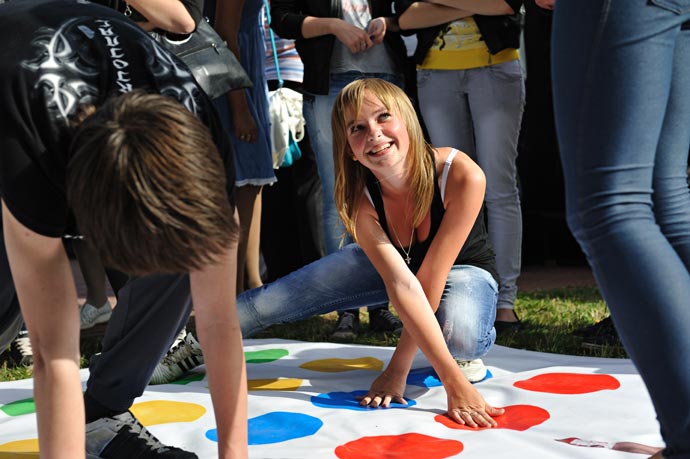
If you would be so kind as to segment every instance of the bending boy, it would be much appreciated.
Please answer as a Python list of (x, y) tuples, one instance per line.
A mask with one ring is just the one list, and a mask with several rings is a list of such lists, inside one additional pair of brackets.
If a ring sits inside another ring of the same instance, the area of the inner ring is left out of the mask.
[[(246, 373), (235, 303), (236, 233), (232, 195), (234, 174), (232, 155), (209, 101), (185, 67), (151, 40), (145, 32), (113, 10), (77, 0), (26, 0), (0, 6), (0, 32), (4, 45), (0, 51), (0, 188), (4, 242), (0, 247), (0, 346), (7, 344), (20, 322), (20, 309), (29, 331), (34, 352), (34, 387), (41, 457), (79, 458), (86, 457), (130, 457), (191, 458), (194, 454), (162, 445), (127, 411), (145, 387), (158, 361), (188, 318), (193, 300), (199, 337), (203, 346), (219, 435), (219, 458), (247, 457)], [(84, 399), (79, 376), (79, 316), (74, 282), (61, 239), (64, 234), (82, 235), (96, 248), (106, 265), (133, 276), (119, 294), (119, 303), (108, 326), (101, 355), (93, 361)]]

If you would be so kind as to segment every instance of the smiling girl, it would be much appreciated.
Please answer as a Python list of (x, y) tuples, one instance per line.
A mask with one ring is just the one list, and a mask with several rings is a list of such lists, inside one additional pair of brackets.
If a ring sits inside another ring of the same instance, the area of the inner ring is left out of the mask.
[(483, 172), (467, 155), (453, 148), (434, 148), (425, 142), (415, 111), (405, 93), (396, 86), (379, 79), (366, 79), (353, 82), (344, 88), (337, 97), (332, 114), (332, 129), (334, 138), (335, 190), (336, 204), (347, 231), (362, 249), (383, 281), (389, 299), (404, 323), (404, 331), (388, 366), (361, 400), (361, 405), (388, 406), (391, 401), (404, 403), (403, 394), (407, 377), (418, 346), (436, 370), (448, 394), (448, 415), (457, 422), (471, 426), (496, 426), (493, 416), (501, 415), (504, 410), (490, 406), (470, 383), (485, 379), (487, 370), (480, 358), (488, 352), (495, 339), (494, 321), (498, 287), (494, 256), (484, 225), (483, 206), (485, 179)]

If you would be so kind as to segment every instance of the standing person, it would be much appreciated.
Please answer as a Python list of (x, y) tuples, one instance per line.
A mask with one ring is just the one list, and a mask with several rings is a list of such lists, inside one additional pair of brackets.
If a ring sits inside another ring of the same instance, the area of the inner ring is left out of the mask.
[(357, 241), (305, 267), (261, 288), (248, 291), (238, 297), (238, 312), (245, 337), (271, 324), (290, 321), (335, 310), (392, 302), (405, 325), (392, 359), (361, 401), (361, 405), (388, 406), (391, 401), (402, 403), (406, 381), (417, 347), (422, 350), (437, 372), (448, 394), (448, 414), (456, 422), (474, 427), (496, 426), (495, 417), (504, 411), (488, 404), (471, 383), (485, 379), (487, 371), (481, 359), (489, 350), (495, 339), (494, 322), (498, 289), (494, 257), (484, 225), (483, 202), (485, 179), (481, 169), (466, 155), (452, 148), (433, 148), (426, 143), (413, 106), (400, 87), (379, 79), (362, 79), (347, 85), (336, 100), (333, 115), (335, 186), (336, 203), (348, 232)]
[(690, 1), (628, 0), (558, 0), (555, 6), (552, 41), (552, 69), (556, 123), (565, 181), (568, 224), (587, 257), (627, 353), (636, 365), (647, 387), (656, 410), (666, 448), (652, 457), (671, 459), (690, 459), (690, 368), (686, 362), (690, 361), (690, 306), (690, 195), (686, 177), (690, 134)]
[[(34, 356), (34, 395), (37, 411), (40, 450), (43, 456), (77, 458), (96, 457), (125, 457), (196, 458), (195, 454), (161, 444), (127, 410), (142, 393), (157, 362), (188, 318), (193, 298), (198, 331), (206, 352), (210, 387), (219, 433), (219, 458), (247, 457), (246, 374), (234, 298), (234, 283), (226, 281), (236, 275), (236, 224), (234, 220), (232, 154), (210, 102), (186, 67), (121, 14), (102, 6), (74, 0), (24, 0), (0, 7), (0, 34), (17, 45), (0, 49), (0, 185), (4, 243), (0, 245), (0, 338), (19, 322), (20, 308), (30, 334)], [(108, 324), (101, 354), (92, 359), (85, 394), (79, 379), (79, 319), (74, 282), (61, 238), (64, 234), (81, 234), (96, 246), (105, 265), (135, 276), (121, 289), (119, 302)]]
[(402, 30), (416, 30), (418, 43), (415, 53), (419, 104), (432, 144), (456, 146), (477, 161), (487, 177), (486, 205), (489, 236), (496, 252), (496, 261), (500, 284), (496, 323), (497, 331), (520, 329), (521, 324), (513, 309), (518, 289), (516, 283), (521, 270), (522, 220), (517, 180), (517, 146), (524, 104), (524, 85), (518, 51), (522, 0), (432, 0), (425, 2), (398, 1), (396, 5)]
[[(277, 182), (262, 192), (261, 252), (266, 266), (266, 280), (272, 281), (287, 274), (323, 256), (323, 239), (321, 223), (322, 193), (315, 156), (306, 133), (298, 145), (302, 154), (300, 159), (288, 167), (281, 167), (275, 170)], [(266, 77), (269, 89), (275, 91), (281, 79), (285, 87), (301, 93), (304, 68), (293, 40), (283, 38), (273, 33), (273, 41), (275, 45), (275, 59), (268, 20), (269, 10), (263, 16), (264, 41), (266, 46)], [(279, 68), (279, 77), (276, 67), (276, 60)]]
[[(304, 64), (304, 114), (311, 145), (316, 156), (323, 197), (322, 218), (325, 254), (337, 251), (343, 241), (344, 230), (335, 207), (333, 193), (334, 185), (332, 132), (329, 123), (330, 115), (336, 95), (346, 85), (354, 80), (369, 77), (378, 77), (402, 86), (405, 55), (405, 48), (395, 23), (390, 0), (338, 0), (331, 2), (316, 0), (299, 1), (293, 0), (271, 0), (272, 28), (282, 37), (295, 40), (298, 52)], [(370, 308), (370, 329), (377, 331), (400, 332), (401, 323), (388, 309), (387, 305)], [(333, 336), (337, 339), (351, 339), (356, 336), (359, 326), (359, 312), (355, 310), (341, 312)]]
[(260, 264), (261, 193), (263, 186), (273, 184), (276, 180), (272, 165), (267, 88), (264, 59), (265, 49), (261, 19), (263, 0), (206, 0), (204, 7), (210, 14), (214, 27), (235, 54), (253, 83), (253, 88), (230, 91), (225, 98), (218, 98), (215, 102), (234, 148), (237, 176), (235, 185), (240, 223), (240, 241), (239, 245), (237, 291), (261, 286)]

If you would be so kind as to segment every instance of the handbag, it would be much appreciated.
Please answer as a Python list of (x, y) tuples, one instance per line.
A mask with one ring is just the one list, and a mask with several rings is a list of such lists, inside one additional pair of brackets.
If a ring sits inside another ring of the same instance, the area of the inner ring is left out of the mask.
[(212, 100), (232, 90), (252, 87), (252, 82), (233, 52), (228, 48), (226, 43), (211, 26), (207, 18), (203, 18), (197, 25), (196, 30), (181, 40), (172, 40), (166, 34), (152, 33), (157, 42), (174, 54), (185, 63), (201, 87)]
[[(152, 31), (148, 34), (161, 45), (185, 63), (204, 92), (212, 99), (216, 98), (233, 89), (248, 88), (253, 86), (251, 80), (233, 52), (227, 47), (227, 43), (221, 38), (209, 22), (208, 18), (203, 17), (198, 23), (194, 32), (187, 35), (170, 35), (160, 31)], [(108, 0), (102, 3), (118, 11), (135, 22), (148, 20), (124, 0)]]
[(305, 136), (305, 121), (302, 111), (303, 98), (301, 93), (285, 87), (281, 77), (273, 31), (270, 28), (270, 8), (268, 0), (264, 0), (274, 61), (278, 83), (276, 91), (269, 91), (269, 107), (270, 131), (272, 149), (273, 165), (274, 169), (291, 166), (295, 161), (301, 158), (302, 153), (298, 144)]

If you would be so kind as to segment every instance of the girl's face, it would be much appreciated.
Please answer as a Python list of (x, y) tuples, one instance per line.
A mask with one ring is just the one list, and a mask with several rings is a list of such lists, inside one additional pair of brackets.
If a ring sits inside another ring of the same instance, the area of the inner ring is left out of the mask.
[(359, 113), (349, 112), (345, 120), (347, 140), (353, 155), (353, 159), (357, 161), (374, 172), (389, 173), (392, 166), (403, 166), (408, 152), (410, 143), (407, 129), (402, 119), (398, 114), (388, 110), (377, 97), (367, 90)]

